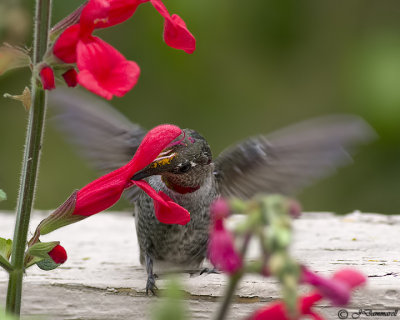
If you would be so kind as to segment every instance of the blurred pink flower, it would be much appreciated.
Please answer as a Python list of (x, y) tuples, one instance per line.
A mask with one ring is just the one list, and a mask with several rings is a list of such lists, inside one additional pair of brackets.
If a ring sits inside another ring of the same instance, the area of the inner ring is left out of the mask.
[[(307, 319), (321, 320), (325, 319), (323, 317), (312, 310), (312, 307), (319, 301), (324, 298), (329, 299), (333, 305), (340, 306), (346, 305), (349, 301), (352, 290), (366, 282), (366, 277), (356, 270), (350, 269), (344, 269), (335, 273), (331, 279), (323, 278), (304, 268), (303, 271), (303, 281), (314, 286), (318, 290), (308, 295), (305, 295), (299, 298), (299, 307), (298, 305), (299, 315), (295, 319), (305, 319), (303, 316), (307, 316)], [(248, 319), (251, 320), (294, 320), (290, 316), (283, 301), (279, 301), (262, 308), (254, 312)]]
[(211, 206), (212, 225), (210, 235), (208, 247), (208, 257), (211, 263), (217, 268), (229, 274), (232, 274), (239, 270), (242, 266), (242, 259), (235, 249), (233, 236), (229, 231), (224, 228), (223, 220), (229, 213), (230, 209), (226, 201), (221, 198), (215, 201)]

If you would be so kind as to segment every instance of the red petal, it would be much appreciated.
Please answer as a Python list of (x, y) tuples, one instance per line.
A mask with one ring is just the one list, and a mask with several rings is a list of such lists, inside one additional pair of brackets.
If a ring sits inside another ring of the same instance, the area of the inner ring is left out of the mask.
[(168, 206), (168, 204), (157, 192), (157, 191), (152, 188), (147, 182), (143, 180), (138, 180), (140, 181), (134, 181), (134, 185), (135, 184), (145, 192), (155, 201), (159, 203), (164, 206)]
[(138, 171), (144, 168), (156, 159), (159, 154), (175, 139), (183, 132), (178, 126), (167, 124), (159, 125), (148, 132), (142, 141), (135, 154), (133, 158), (129, 163), (132, 171), (132, 175)]
[(59, 36), (54, 45), (53, 50), (54, 55), (63, 61), (67, 63), (76, 63), (76, 49), (79, 38), (80, 32), (80, 24), (76, 24), (69, 27)]
[(122, 193), (126, 186), (127, 182), (131, 176), (129, 169), (125, 164), (125, 166), (109, 173), (93, 181), (78, 191), (75, 209), (72, 215), (90, 216), (106, 209), (110, 207), (120, 199)]
[(155, 9), (163, 16), (165, 20), (164, 29), (164, 40), (167, 45), (174, 48), (184, 50), (185, 52), (190, 54), (194, 52), (196, 44), (196, 41), (194, 37), (187, 28), (185, 23), (178, 15), (174, 14), (171, 16), (161, 0), (150, 0)]
[(185, 209), (174, 202), (167, 195), (161, 191), (157, 193), (147, 182), (142, 180), (143, 181), (134, 181), (134, 183), (149, 195), (153, 199), (155, 214), (156, 218), (162, 223), (167, 224), (175, 224), (186, 225), (190, 220), (190, 213)]
[(80, 71), (78, 75), (78, 83), (91, 91), (107, 99), (111, 99), (113, 95), (121, 97), (134, 87), (137, 82), (140, 72), (138, 65), (135, 62), (126, 60), (124, 56), (109, 44), (102, 40), (96, 37), (91, 37), (90, 41), (79, 41), (77, 47), (77, 65)]
[(60, 264), (64, 263), (67, 259), (67, 255), (66, 251), (61, 245), (57, 245), (49, 252), (47, 253), (56, 264)]
[(289, 320), (289, 319), (286, 314), (285, 307), (283, 302), (279, 302), (277, 303), (271, 304), (261, 309), (260, 309), (253, 313), (253, 315), (248, 319), (251, 320)]
[(97, 23), (108, 18), (109, 13), (110, 5), (109, 1), (105, 0), (90, 0), (87, 4), (82, 11), (80, 19), (81, 31), (81, 38), (91, 35)]
[[(289, 320), (291, 319), (288, 314), (284, 302), (278, 302), (270, 305), (256, 311), (248, 320)], [(322, 299), (322, 296), (316, 293), (304, 296), (299, 299), (300, 309), (301, 315), (309, 315), (315, 320), (325, 320), (320, 315), (316, 313), (311, 309), (315, 303)], [(301, 316), (295, 319), (302, 319)]]
[(123, 22), (131, 17), (134, 13), (139, 5), (144, 2), (149, 0), (144, 1), (136, 0), (109, 0), (110, 6), (108, 16), (106, 20), (99, 20), (94, 27), (99, 28), (103, 28), (112, 26)]
[(315, 305), (315, 303), (319, 301), (324, 297), (318, 292), (316, 292), (309, 295), (301, 297), (300, 300), (300, 310), (302, 315), (312, 314), (314, 312), (310, 309)]
[(186, 53), (190, 54), (194, 52), (196, 47), (196, 41), (194, 37), (187, 28), (185, 22), (177, 15), (173, 13), (171, 19), (165, 19), (164, 32), (164, 40), (167, 45), (176, 49), (184, 50)]
[(77, 71), (76, 73), (75, 69), (70, 69), (61, 75), (63, 76), (63, 77), (65, 81), (69, 88), (70, 87), (76, 87), (77, 83)]
[(46, 66), (42, 68), (39, 73), (43, 87), (46, 90), (50, 90), (55, 89), (55, 84), (54, 73), (51, 67), (47, 66)]

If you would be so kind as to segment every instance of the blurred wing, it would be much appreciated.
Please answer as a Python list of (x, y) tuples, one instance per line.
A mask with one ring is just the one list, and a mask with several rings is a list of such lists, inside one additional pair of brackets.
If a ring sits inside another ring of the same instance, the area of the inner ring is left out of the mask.
[[(58, 89), (50, 93), (50, 105), (53, 110), (55, 115), (52, 120), (57, 129), (61, 131), (69, 142), (78, 148), (79, 154), (86, 158), (93, 167), (103, 173), (107, 173), (116, 169), (122, 166), (131, 160), (146, 132), (143, 128), (136, 124), (132, 123), (120, 113), (107, 103), (88, 94), (85, 94), (76, 90), (66, 89)], [(131, 201), (135, 200), (139, 188), (133, 187), (125, 192), (125, 196)]]
[(219, 190), (222, 196), (233, 196), (245, 199), (253, 196), (258, 193), (278, 193), (286, 195), (293, 195), (305, 186), (334, 172), (336, 168), (347, 164), (352, 161), (349, 153), (355, 151), (356, 147), (372, 140), (375, 136), (373, 129), (359, 117), (347, 115), (335, 115), (309, 120), (273, 133), (269, 135), (250, 138), (222, 152), (215, 161), (216, 168), (215, 173)]

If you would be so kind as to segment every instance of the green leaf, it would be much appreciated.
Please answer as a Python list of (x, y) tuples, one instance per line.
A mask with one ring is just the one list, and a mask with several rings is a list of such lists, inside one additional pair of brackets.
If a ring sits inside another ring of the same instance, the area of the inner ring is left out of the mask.
[(52, 249), (60, 243), (59, 241), (54, 241), (52, 242), (39, 242), (35, 244), (28, 249), (27, 254), (29, 254), (35, 257), (46, 259), (50, 258), (48, 254)]
[(39, 260), (41, 261), (36, 262), (37, 265), (40, 269), (45, 270), (47, 271), (52, 270), (56, 268), (62, 264), (57, 264), (50, 258), (46, 258), (48, 259)]
[(5, 45), (0, 46), (0, 75), (10, 70), (17, 68), (25, 67), (30, 65), (31, 61), (28, 53), (24, 49), (16, 47), (11, 46), (7, 44), (3, 44)]
[(0, 202), (3, 201), (7, 200), (7, 196), (5, 192), (1, 189), (0, 190)]
[(5, 239), (0, 237), (0, 255), (6, 259), (8, 261), (11, 255), (12, 247), (12, 240), (10, 239)]

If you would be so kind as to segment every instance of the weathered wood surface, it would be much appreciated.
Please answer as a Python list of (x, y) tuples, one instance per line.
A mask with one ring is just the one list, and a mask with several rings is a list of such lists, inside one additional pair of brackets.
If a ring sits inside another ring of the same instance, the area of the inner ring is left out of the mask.
[[(146, 319), (153, 304), (157, 302), (158, 298), (144, 296), (146, 273), (139, 264), (137, 244), (133, 217), (128, 213), (109, 212), (91, 217), (85, 220), (58, 230), (44, 237), (44, 241), (58, 240), (67, 250), (70, 259), (61, 267), (49, 272), (42, 271), (35, 266), (28, 270), (25, 278), (23, 297), (23, 315), (48, 315), (47, 319), (68, 319), (103, 320)], [(356, 291), (350, 306), (346, 308), (350, 313), (359, 309), (389, 310), (400, 309), (400, 216), (389, 216), (355, 213), (340, 217), (329, 213), (304, 213), (302, 218), (294, 222), (295, 238), (293, 245), (293, 254), (301, 261), (322, 274), (329, 274), (340, 268), (350, 266), (357, 268), (369, 276), (368, 286)], [(190, 276), (186, 273), (181, 275), (187, 296), (186, 302), (194, 319), (211, 319), (217, 307), (218, 298), (222, 295), (226, 279), (224, 275), (215, 274)], [(229, 319), (242, 319), (256, 308), (280, 297), (280, 290), (275, 280), (254, 276), (247, 276), (239, 287), (236, 301), (230, 309)], [(0, 213), (0, 236), (11, 237), (14, 226), (14, 218), (12, 214)], [(341, 308), (330, 307), (324, 302), (317, 308), (329, 319), (338, 319), (337, 313)], [(0, 304), (4, 305), (7, 285), (7, 274), (0, 270)], [(44, 213), (35, 212), (31, 226), (31, 232), (44, 215)], [(161, 276), (157, 283), (163, 289), (165, 276)], [(371, 319), (381, 319), (378, 317), (367, 317)]]

